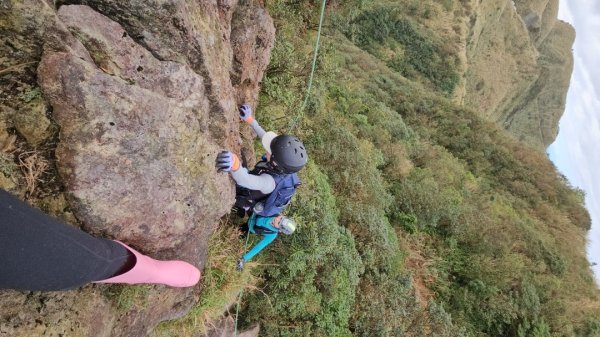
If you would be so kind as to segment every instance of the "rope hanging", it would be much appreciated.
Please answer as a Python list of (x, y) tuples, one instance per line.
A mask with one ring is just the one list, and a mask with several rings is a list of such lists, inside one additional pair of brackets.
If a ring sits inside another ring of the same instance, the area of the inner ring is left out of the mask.
[(316, 42), (315, 43), (314, 53), (313, 55), (312, 66), (309, 78), (308, 85), (304, 101), (300, 108), (298, 113), (292, 123), (288, 131), (288, 135), (294, 129), (299, 120), (303, 117), (305, 108), (307, 104), (310, 93), (312, 86), (313, 79), (316, 67), (318, 52), (320, 44), (320, 40), (322, 25), (324, 19), (326, 0), (323, 0), (322, 3), (319, 23)]

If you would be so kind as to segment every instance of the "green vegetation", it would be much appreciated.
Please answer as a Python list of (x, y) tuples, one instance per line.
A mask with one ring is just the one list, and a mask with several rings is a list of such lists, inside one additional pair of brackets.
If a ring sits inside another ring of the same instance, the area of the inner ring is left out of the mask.
[(119, 285), (114, 287), (119, 288), (118, 294), (116, 297), (116, 302), (118, 310), (129, 311), (133, 306), (145, 308), (148, 304), (148, 297), (151, 287), (152, 286), (147, 285), (143, 285), (123, 286)]
[(207, 261), (202, 276), (202, 288), (198, 303), (183, 317), (179, 319), (160, 323), (154, 330), (154, 335), (158, 337), (192, 336), (199, 332), (207, 332), (210, 323), (222, 316), (224, 310), (237, 300), (238, 294), (246, 288), (252, 288), (257, 281), (252, 275), (247, 267), (242, 274), (236, 270), (236, 259), (243, 254), (244, 244), (239, 238), (239, 232), (234, 224), (227, 221), (219, 226), (209, 241), (209, 249)]
[(23, 101), (23, 102), (28, 103), (32, 101), (37, 98), (41, 97), (41, 89), (38, 87), (36, 87), (32, 89), (29, 89), (18, 95), (18, 98)]
[(454, 55), (444, 52), (443, 44), (425, 35), (417, 29), (415, 24), (407, 17), (403, 16), (399, 8), (388, 5), (367, 10), (351, 21), (344, 31), (345, 35), (359, 47), (367, 51), (383, 61), (392, 69), (410, 79), (423, 79), (439, 90), (447, 94), (452, 94), (459, 80), (459, 75), (455, 68), (458, 58)]
[[(312, 163), (300, 173), (304, 183), (289, 212), (301, 224), (296, 234), (279, 239), (261, 256), (251, 272), (261, 278), (260, 289), (243, 297), (240, 324), (244, 326), (259, 322), (264, 336), (600, 336), (600, 298), (585, 257), (585, 232), (591, 221), (583, 206), (582, 192), (572, 189), (543, 153), (517, 141), (503, 130), (445, 98), (456, 86), (455, 55), (445, 55), (437, 40), (406, 13), (396, 10), (403, 1), (387, 1), (376, 6), (357, 1), (331, 2), (313, 91), (304, 118), (295, 131), (308, 146)], [(303, 98), (317, 19), (319, 1), (277, 1), (267, 5), (279, 31), (256, 114), (266, 129), (286, 130)]]
[(264, 277), (264, 291), (268, 297), (256, 291), (243, 299), (246, 306), (241, 318), (250, 324), (260, 319), (264, 333), (268, 335), (351, 335), (348, 326), (352, 311), (358, 279), (363, 267), (351, 234), (339, 224), (339, 214), (331, 188), (326, 177), (315, 165), (311, 164), (306, 169), (308, 177), (294, 202), (293, 211), (294, 216), (303, 226), (292, 236), (279, 239), (264, 257), (265, 264), (254, 270)]
[(7, 154), (0, 152), (0, 171), (4, 176), (8, 177), (14, 172), (18, 170), (18, 167), (11, 158)]

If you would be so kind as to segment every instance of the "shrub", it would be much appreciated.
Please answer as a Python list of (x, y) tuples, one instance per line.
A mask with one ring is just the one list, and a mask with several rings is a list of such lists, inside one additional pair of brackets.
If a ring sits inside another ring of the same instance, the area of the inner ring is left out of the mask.
[[(432, 41), (432, 39), (420, 33), (408, 19), (403, 17), (399, 9), (389, 5), (383, 5), (365, 12), (355, 18), (351, 23), (354, 27), (346, 29), (346, 36), (362, 48), (384, 60), (390, 67), (408, 78), (416, 78), (418, 73), (429, 81), (439, 90), (447, 94), (452, 94), (460, 78), (454, 66), (454, 54), (448, 61), (443, 49), (443, 45)], [(381, 54), (381, 49), (391, 48), (393, 57), (387, 58)]]
[[(299, 228), (293, 236), (283, 238), (275, 243), (270, 253), (260, 255), (260, 261), (266, 264), (259, 269), (264, 279), (264, 293), (254, 292), (244, 299), (244, 309), (241, 316), (243, 321), (249, 324), (260, 321), (266, 335), (302, 336), (309, 335), (338, 336), (349, 336), (348, 324), (359, 276), (362, 271), (361, 259), (358, 255), (353, 238), (348, 231), (338, 225), (338, 212), (333, 194), (326, 177), (314, 164), (309, 164), (303, 175), (304, 183), (290, 213), (298, 220)], [(275, 265), (279, 268), (268, 267)]]

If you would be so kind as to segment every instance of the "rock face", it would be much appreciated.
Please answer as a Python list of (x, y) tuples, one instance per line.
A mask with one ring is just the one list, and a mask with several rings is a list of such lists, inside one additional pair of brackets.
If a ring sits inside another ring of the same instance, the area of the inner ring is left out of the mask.
[(231, 188), (226, 180), (218, 176), (213, 168), (213, 160), (219, 146), (209, 134), (209, 104), (204, 87), (204, 79), (186, 65), (171, 61), (159, 61), (148, 51), (133, 41), (120, 25), (86, 6), (62, 6), (58, 12), (59, 18), (76, 38), (62, 50), (46, 49), (38, 69), (40, 85), (54, 109), (54, 115), (61, 128), (60, 142), (56, 150), (58, 167), (65, 185), (72, 196), (77, 216), (88, 230), (109, 235), (152, 252), (179, 247), (186, 237), (206, 237), (210, 228), (227, 209), (227, 199), (232, 200)]
[[(262, 7), (235, 1), (116, 1), (98, 0), (79, 5), (72, 1), (57, 8), (47, 1), (8, 1), (0, 6), (2, 41), (2, 64), (13, 68), (0, 74), (2, 139), (9, 138), (5, 128), (14, 127), (22, 135), (26, 146), (46, 146), (53, 131), (60, 128), (54, 161), (71, 210), (86, 231), (123, 241), (154, 257), (183, 259), (203, 268), (208, 239), (221, 216), (227, 213), (234, 197), (233, 184), (227, 175), (217, 174), (213, 166), (215, 154), (221, 149), (240, 150), (237, 105), (246, 102), (255, 103), (263, 73), (269, 61), (275, 31), (272, 21)], [(161, 286), (128, 287), (145, 300), (124, 310), (108, 299), (104, 292), (114, 292), (117, 286), (97, 285), (67, 292), (26, 294), (12, 291), (0, 291), (0, 336), (146, 336), (159, 321), (183, 316), (198, 297), (198, 289), (173, 289)], [(37, 124), (44, 132), (33, 133), (26, 128)], [(20, 114), (24, 107), (33, 106), (30, 113)]]
[(55, 12), (46, 2), (26, 0), (22, 1), (1, 1), (0, 6), (0, 121), (4, 121), (7, 128), (14, 128), (35, 147), (51, 136), (54, 131), (46, 115), (48, 105), (41, 97), (41, 93), (36, 84), (36, 70), (43, 48), (44, 40), (43, 35), (47, 28), (55, 24)]
[(525, 24), (534, 43), (537, 47), (547, 38), (549, 34), (556, 34), (552, 32), (557, 21), (559, 2), (558, 0), (517, 0), (513, 2), (515, 8)]

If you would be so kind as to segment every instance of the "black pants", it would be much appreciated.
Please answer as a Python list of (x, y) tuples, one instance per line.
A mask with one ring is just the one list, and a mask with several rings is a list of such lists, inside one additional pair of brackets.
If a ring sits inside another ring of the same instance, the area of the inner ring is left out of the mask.
[(0, 188), (0, 289), (5, 288), (25, 290), (64, 290), (78, 287), (93, 281), (103, 280), (123, 273), (132, 268), (136, 258), (128, 250), (118, 243), (110, 240), (94, 237), (74, 227), (57, 220), (28, 205)]

